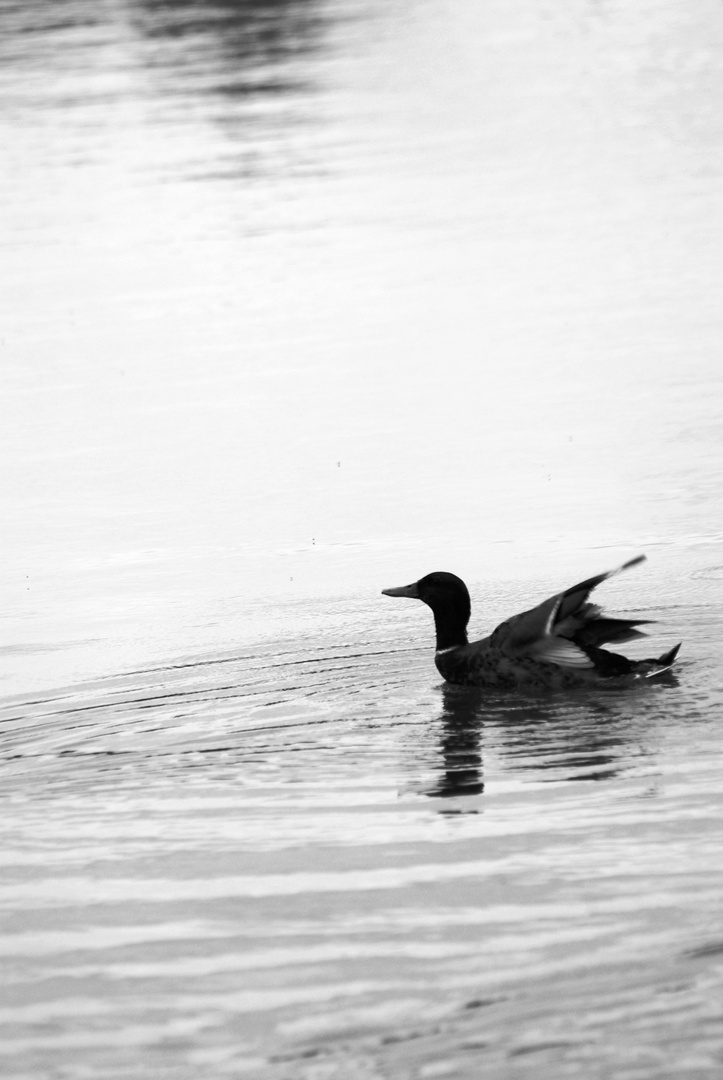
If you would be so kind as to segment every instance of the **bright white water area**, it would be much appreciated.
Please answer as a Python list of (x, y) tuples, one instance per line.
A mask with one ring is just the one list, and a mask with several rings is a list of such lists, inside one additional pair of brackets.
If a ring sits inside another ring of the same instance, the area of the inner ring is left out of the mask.
[[(343, 1080), (542, 1076), (635, 1080), (718, 1078), (723, 1067), (722, 458), (723, 10), (711, 0), (572, 3), (336, 0), (0, 1), (0, 211), (0, 418), (2, 523), (0, 910), (0, 1051), (3, 1077)], [(629, 652), (650, 656), (683, 639), (676, 677), (634, 689), (535, 698), (456, 690), (439, 684), (429, 611), (379, 594), (437, 568), (461, 574), (473, 593), (472, 629), (480, 634), (511, 613), (644, 550), (650, 562), (599, 590), (609, 609), (658, 620), (652, 637)]]

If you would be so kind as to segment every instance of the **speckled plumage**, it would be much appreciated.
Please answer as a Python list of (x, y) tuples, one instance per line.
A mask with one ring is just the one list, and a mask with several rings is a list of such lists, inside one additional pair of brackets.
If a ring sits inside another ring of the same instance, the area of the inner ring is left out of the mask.
[(638, 556), (617, 569), (600, 574), (551, 597), (541, 604), (502, 623), (486, 638), (470, 643), (466, 635), (471, 606), (467, 587), (457, 576), (444, 572), (435, 572), (408, 586), (384, 590), (384, 594), (421, 599), (434, 613), (437, 642), (435, 661), (440, 674), (450, 683), (499, 688), (562, 689), (614, 680), (631, 680), (657, 675), (671, 667), (679, 648), (679, 644), (657, 659), (635, 661), (601, 647), (604, 643), (628, 641), (645, 635), (635, 628), (648, 621), (605, 617), (598, 606), (588, 603), (589, 593), (604, 580), (644, 560), (645, 556)]

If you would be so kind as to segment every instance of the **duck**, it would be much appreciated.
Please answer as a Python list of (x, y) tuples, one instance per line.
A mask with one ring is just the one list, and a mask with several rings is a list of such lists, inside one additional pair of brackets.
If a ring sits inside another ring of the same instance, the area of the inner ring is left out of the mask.
[(468, 641), (467, 628), (471, 612), (470, 594), (464, 582), (451, 572), (434, 572), (409, 585), (381, 590), (383, 595), (418, 599), (430, 607), (434, 616), (436, 633), (435, 664), (442, 677), (451, 684), (499, 688), (522, 687), (560, 689), (606, 682), (634, 681), (659, 675), (672, 667), (682, 643), (676, 645), (656, 659), (635, 660), (603, 648), (605, 644), (626, 642), (647, 636), (637, 628), (652, 621), (606, 616), (598, 605), (589, 602), (590, 593), (605, 581), (645, 561), (646, 555), (638, 555), (612, 570), (599, 574), (556, 594), (529, 610), (515, 615), (498, 625), (489, 636), (473, 642)]

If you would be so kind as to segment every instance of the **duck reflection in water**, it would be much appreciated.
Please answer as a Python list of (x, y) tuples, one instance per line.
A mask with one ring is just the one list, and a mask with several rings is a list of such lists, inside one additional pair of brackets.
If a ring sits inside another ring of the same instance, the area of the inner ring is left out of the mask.
[(506, 772), (543, 773), (537, 781), (596, 781), (609, 780), (649, 757), (651, 750), (643, 743), (644, 731), (654, 731), (655, 696), (642, 695), (635, 701), (627, 694), (585, 694), (575, 699), (552, 697), (546, 700), (523, 694), (491, 694), (483, 689), (443, 684), (439, 742), (440, 764), (437, 781), (425, 793), (431, 798), (479, 795), (484, 792), (482, 738), (484, 734), (497, 766)]
[(478, 690), (445, 684), (442, 688), (443, 706), (441, 721), (440, 747), (442, 762), (438, 783), (426, 793), (434, 797), (448, 797), (462, 795), (479, 795), (485, 790), (482, 776), (481, 735), (483, 719), (483, 694)]

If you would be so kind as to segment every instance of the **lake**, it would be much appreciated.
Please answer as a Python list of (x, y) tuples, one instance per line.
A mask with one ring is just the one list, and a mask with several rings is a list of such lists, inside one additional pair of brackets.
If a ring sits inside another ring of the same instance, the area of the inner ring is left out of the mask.
[[(2, 271), (0, 275), (2, 564), (0, 1049), (3, 1077), (330, 1080), (553, 1077), (580, 1080), (713, 1080), (723, 1069), (723, 677), (719, 655), (723, 615), (723, 306), (722, 9), (711, 1), (576, 0), (572, 3), (342, 0), (0, 1)], [(557, 591), (643, 552), (649, 561), (598, 590), (606, 609), (656, 620), (649, 639), (623, 650), (646, 657), (684, 641), (674, 675), (634, 686), (532, 696), (444, 686), (433, 664), (433, 623), (426, 608), (379, 594), (437, 569), (461, 574), (471, 589), (473, 637)]]

